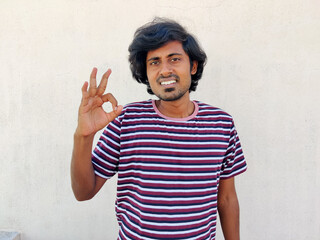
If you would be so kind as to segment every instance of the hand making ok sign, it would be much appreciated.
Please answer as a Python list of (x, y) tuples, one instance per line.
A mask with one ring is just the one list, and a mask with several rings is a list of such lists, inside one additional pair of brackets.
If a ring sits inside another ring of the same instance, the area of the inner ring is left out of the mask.
[[(104, 94), (111, 71), (110, 68), (105, 72), (98, 87), (96, 82), (97, 68), (93, 68), (90, 77), (90, 83), (89, 90), (87, 90), (88, 86), (88, 82), (85, 82), (82, 88), (82, 98), (81, 103), (79, 108), (78, 119), (78, 125), (76, 133), (82, 136), (94, 135), (95, 133), (103, 128), (116, 118), (121, 112), (123, 108), (122, 106), (118, 106), (117, 100), (115, 98), (111, 93)], [(105, 102), (110, 102), (112, 105), (113, 111), (109, 112), (110, 113), (105, 112), (102, 106)]]

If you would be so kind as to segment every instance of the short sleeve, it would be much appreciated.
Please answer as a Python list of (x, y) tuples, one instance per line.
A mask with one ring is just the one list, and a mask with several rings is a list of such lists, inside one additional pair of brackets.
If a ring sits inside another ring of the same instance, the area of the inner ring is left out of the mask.
[(120, 132), (121, 126), (120, 122), (118, 118), (117, 118), (107, 126), (104, 130), (95, 148), (92, 153), (92, 162), (95, 174), (103, 178), (108, 179), (117, 173), (118, 169), (118, 165), (120, 153)]
[(242, 149), (238, 135), (234, 124), (233, 119), (232, 122), (230, 130), (229, 143), (222, 165), (220, 178), (225, 179), (233, 177), (247, 170), (247, 166)]

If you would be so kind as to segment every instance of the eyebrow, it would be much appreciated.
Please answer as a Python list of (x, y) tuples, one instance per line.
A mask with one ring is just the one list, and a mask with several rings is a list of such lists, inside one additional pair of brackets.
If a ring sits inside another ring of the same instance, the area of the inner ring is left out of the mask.
[[(153, 57), (149, 59), (148, 58), (147, 62), (155, 60), (159, 60), (161, 58), (159, 57)], [(167, 58), (170, 57), (177, 55), (184, 55), (180, 53), (172, 53), (168, 55)]]

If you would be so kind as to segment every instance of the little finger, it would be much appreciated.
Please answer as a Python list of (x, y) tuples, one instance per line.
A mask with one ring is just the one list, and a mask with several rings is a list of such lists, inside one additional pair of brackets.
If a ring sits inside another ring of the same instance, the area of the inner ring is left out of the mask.
[(96, 80), (97, 68), (94, 67), (91, 73), (90, 78), (89, 94), (92, 97), (96, 95), (97, 88), (96, 85)]

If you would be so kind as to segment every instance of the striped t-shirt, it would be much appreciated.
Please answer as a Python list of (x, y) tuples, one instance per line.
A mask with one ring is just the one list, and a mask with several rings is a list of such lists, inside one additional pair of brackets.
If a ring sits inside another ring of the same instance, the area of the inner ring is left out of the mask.
[(204, 239), (209, 240), (215, 239), (217, 212), (217, 192), (220, 179), (226, 179), (246, 171), (246, 164), (232, 117), (220, 109), (211, 106), (194, 100), (195, 109), (192, 115), (183, 119), (168, 118), (159, 112), (153, 99), (125, 106), (121, 115), (108, 125), (104, 131), (92, 155), (93, 166), (96, 174), (107, 179), (118, 173), (116, 212), (119, 225), (118, 240), (190, 239), (200, 240)]

